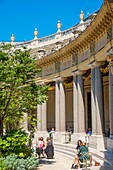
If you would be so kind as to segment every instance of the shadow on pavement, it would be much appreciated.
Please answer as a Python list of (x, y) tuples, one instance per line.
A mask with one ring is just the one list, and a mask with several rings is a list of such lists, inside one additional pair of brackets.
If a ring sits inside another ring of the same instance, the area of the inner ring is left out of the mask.
[(55, 159), (40, 159), (39, 162), (39, 167), (45, 165), (51, 165), (57, 162), (53, 160)]

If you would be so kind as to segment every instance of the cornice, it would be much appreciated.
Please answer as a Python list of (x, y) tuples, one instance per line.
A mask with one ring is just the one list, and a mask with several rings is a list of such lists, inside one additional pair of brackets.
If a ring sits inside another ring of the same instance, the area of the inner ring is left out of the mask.
[[(75, 53), (80, 53), (81, 51), (85, 51), (89, 46), (91, 42), (98, 40), (107, 30), (107, 29), (112, 22), (113, 18), (113, 12), (112, 14), (109, 10), (106, 2), (104, 2), (96, 17), (95, 18), (83, 33), (69, 44), (58, 50), (58, 51), (51, 54), (45, 57), (38, 60), (37, 59), (37, 63), (41, 64), (41, 65), (45, 64), (49, 59), (49, 62), (54, 62), (56, 59), (57, 61), (60, 60), (62, 58), (70, 56), (74, 54)], [(113, 7), (113, 2), (112, 5)]]

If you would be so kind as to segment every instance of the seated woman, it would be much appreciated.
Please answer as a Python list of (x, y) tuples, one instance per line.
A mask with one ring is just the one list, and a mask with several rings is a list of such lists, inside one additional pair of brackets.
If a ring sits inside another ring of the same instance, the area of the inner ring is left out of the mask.
[(79, 140), (77, 142), (76, 152), (73, 162), (71, 169), (76, 169), (80, 167), (79, 160), (78, 153), (80, 149), (81, 144), (82, 146), (82, 142), (83, 141)]
[(81, 168), (80, 167), (80, 162), (81, 162), (85, 161), (90, 160), (90, 167), (92, 164), (92, 157), (89, 153), (88, 147), (87, 147), (85, 142), (81, 142), (80, 145), (78, 153), (75, 157), (74, 160), (74, 164), (72, 168), (73, 169)]
[(85, 142), (82, 142), (82, 145), (80, 147), (80, 151), (79, 149), (78, 155), (80, 162), (83, 162), (84, 160), (87, 161), (85, 160), (90, 160), (90, 157), (88, 147), (87, 147)]
[(54, 155), (54, 150), (53, 143), (50, 137), (47, 137), (46, 144), (45, 154), (46, 154), (48, 159), (52, 159)]

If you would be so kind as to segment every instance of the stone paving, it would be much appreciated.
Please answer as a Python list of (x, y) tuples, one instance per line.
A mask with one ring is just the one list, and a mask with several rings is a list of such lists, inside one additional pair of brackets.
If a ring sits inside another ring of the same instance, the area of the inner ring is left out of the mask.
[[(72, 159), (69, 158), (63, 155), (56, 152), (55, 153), (54, 159), (41, 158), (39, 162), (39, 168), (38, 166), (37, 170), (71, 170)], [(88, 167), (87, 170), (113, 170), (113, 166), (103, 166), (99, 167), (101, 166), (95, 167), (95, 166), (93, 167)], [(86, 168), (83, 168), (83, 170), (86, 170)]]
[(44, 158), (40, 159), (39, 164), (38, 170), (69, 170), (71, 166), (72, 162), (72, 160), (66, 157), (61, 155), (62, 154), (56, 153), (55, 154), (54, 159), (48, 159)]

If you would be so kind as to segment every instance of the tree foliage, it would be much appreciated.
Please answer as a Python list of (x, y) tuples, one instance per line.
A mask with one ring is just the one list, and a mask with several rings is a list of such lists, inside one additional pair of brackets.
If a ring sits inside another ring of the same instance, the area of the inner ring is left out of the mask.
[(46, 93), (48, 89), (48, 86), (44, 86), (36, 83), (36, 78), (41, 70), (37, 68), (37, 67), (35, 58), (31, 57), (30, 55), (30, 51), (29, 51), (25, 49), (18, 49), (12, 46), (2, 44), (0, 47), (0, 124), (9, 124), (7, 123), (13, 124), (15, 121), (19, 123), (19, 121), (23, 116), (24, 112), (29, 113), (38, 106), (36, 104), (40, 104), (47, 100), (47, 96)]

